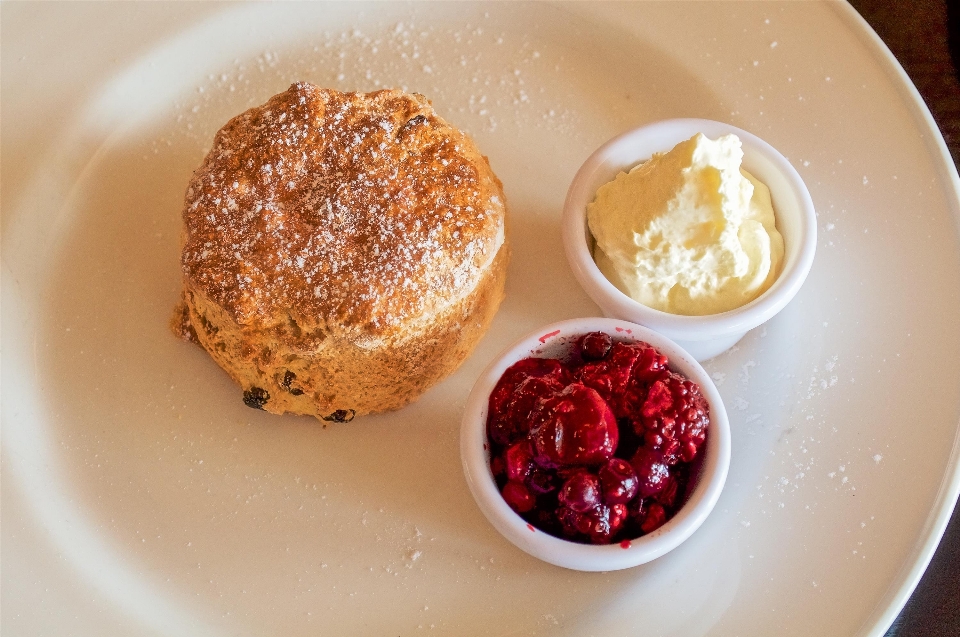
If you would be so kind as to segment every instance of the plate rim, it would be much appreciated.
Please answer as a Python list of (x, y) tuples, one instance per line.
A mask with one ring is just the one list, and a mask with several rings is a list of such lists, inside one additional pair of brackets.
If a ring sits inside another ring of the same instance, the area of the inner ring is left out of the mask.
[[(869, 637), (883, 637), (908, 602), (926, 570), (945, 532), (960, 497), (960, 421), (957, 421), (952, 446), (934, 503), (925, 520), (924, 529), (916, 540), (911, 556), (906, 559), (889, 585), (883, 599), (879, 600), (871, 616), (866, 619), (858, 632)], [(941, 132), (922, 96), (900, 63), (880, 37), (848, 1), (831, 2), (834, 10), (863, 44), (875, 57), (886, 72), (896, 78), (891, 83), (901, 95), (910, 112), (927, 130), (929, 137), (925, 140), (929, 150), (936, 150), (935, 158), (946, 185), (952, 186), (952, 197), (946, 198), (953, 209), (954, 219), (960, 231), (960, 176)]]

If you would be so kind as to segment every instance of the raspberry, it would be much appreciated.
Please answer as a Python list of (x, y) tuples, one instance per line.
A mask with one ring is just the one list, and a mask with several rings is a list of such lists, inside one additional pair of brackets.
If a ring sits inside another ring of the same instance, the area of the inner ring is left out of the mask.
[(673, 396), (670, 390), (663, 381), (657, 380), (650, 388), (642, 407), (641, 412), (644, 417), (649, 419), (670, 409), (673, 405)]
[(706, 438), (706, 430), (709, 424), (708, 407), (698, 385), (676, 373), (670, 372), (652, 384), (640, 412), (640, 418), (631, 420), (637, 433), (643, 435), (646, 446), (661, 452), (667, 464), (673, 465), (680, 461), (689, 462), (693, 460)]

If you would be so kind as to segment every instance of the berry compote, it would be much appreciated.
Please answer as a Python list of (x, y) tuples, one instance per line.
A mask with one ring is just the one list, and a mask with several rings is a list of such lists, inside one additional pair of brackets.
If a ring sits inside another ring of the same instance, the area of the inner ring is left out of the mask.
[(697, 384), (669, 369), (667, 358), (645, 342), (615, 342), (608, 334), (594, 332), (578, 337), (568, 360), (529, 358), (520, 360), (505, 371), (489, 397), (487, 428), (492, 470), (504, 500), (529, 523), (550, 534), (583, 543), (606, 544), (636, 538), (656, 530), (675, 515), (690, 494), (709, 424), (709, 407)]

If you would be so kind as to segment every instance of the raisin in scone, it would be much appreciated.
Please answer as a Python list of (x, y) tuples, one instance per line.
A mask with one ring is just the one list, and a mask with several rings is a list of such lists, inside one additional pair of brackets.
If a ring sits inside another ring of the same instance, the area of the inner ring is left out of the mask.
[(424, 96), (389, 89), (370, 93), (345, 93), (297, 82), (284, 92), (232, 119), (217, 134), (212, 148), (193, 176), (184, 199), (182, 242), (183, 304), (177, 310), (178, 333), (195, 338), (242, 387), (245, 404), (274, 413), (310, 414), (324, 420), (345, 421), (356, 415), (400, 408), (457, 368), (484, 334), (502, 300), (508, 252), (505, 236), (505, 202), (501, 184), (470, 138), (441, 119)]

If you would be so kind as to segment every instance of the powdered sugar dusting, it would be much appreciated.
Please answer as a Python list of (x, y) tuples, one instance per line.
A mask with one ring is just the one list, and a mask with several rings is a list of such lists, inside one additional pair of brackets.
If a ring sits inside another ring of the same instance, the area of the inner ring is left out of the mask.
[(434, 312), (472, 288), (502, 242), (503, 199), (498, 187), (477, 166), (478, 154), (469, 140), (440, 120), (426, 100), (396, 91), (349, 95), (298, 82), (285, 92), (231, 120), (217, 135), (215, 144), (188, 187), (184, 215), (187, 232), (182, 261), (185, 275), (242, 324), (273, 319), (286, 312), (300, 327), (329, 329), (332, 324), (350, 326), (372, 336), (422, 314)]

